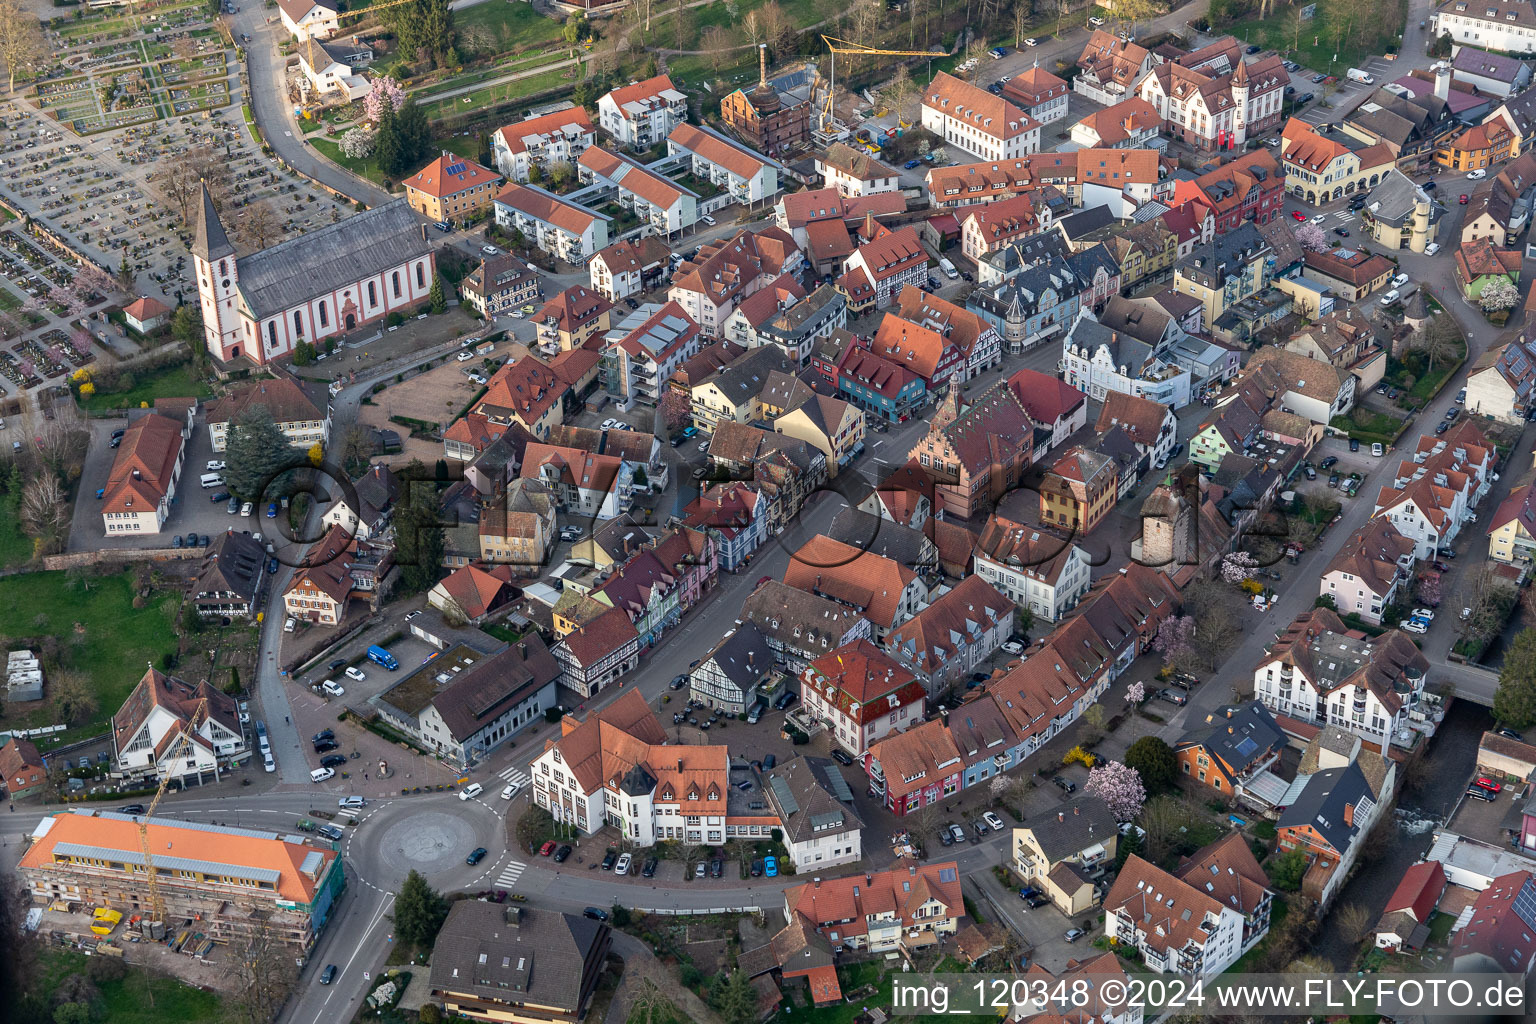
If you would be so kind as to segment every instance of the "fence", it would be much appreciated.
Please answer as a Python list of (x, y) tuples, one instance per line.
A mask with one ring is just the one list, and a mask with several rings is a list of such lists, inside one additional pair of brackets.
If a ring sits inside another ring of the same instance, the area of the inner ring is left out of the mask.
[(755, 914), (763, 912), (759, 906), (743, 906), (741, 907), (703, 908), (692, 909), (669, 907), (671, 908), (650, 908), (636, 907), (631, 909), (635, 913), (663, 916), (703, 916), (733, 914)]

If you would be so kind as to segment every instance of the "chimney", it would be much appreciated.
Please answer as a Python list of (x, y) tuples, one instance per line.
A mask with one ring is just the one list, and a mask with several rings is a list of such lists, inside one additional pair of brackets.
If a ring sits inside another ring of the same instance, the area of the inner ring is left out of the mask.
[(683, 770), (683, 760), (679, 757), (677, 760), (677, 770), (680, 774)]
[(767, 88), (766, 69), (766, 44), (759, 44), (760, 78), (760, 87)]
[(1353, 827), (1353, 820), (1355, 805), (1351, 802), (1345, 804), (1344, 813), (1344, 822), (1346, 826)]
[(1078, 816), (1080, 811), (1080, 807), (1075, 804), (1073, 808), (1074, 816)]
[(528, 646), (526, 641), (519, 641), (517, 648), (520, 657), (524, 660), (526, 660), (528, 655)]
[(1451, 78), (1451, 70), (1449, 64), (1442, 61), (1434, 66), (1435, 80), (1434, 95), (1443, 101), (1448, 101)]

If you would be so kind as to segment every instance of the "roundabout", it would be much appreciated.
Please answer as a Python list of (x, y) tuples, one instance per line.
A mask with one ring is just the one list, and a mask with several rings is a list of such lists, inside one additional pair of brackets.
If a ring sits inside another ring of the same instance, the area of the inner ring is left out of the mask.
[[(413, 800), (386, 802), (360, 820), (347, 840), (345, 854), (360, 881), (382, 891), (397, 892), (410, 870), (418, 871), (433, 887), (445, 892), (470, 887), (498, 865), (504, 851), (504, 820), (479, 801), (435, 798), (430, 804)], [(472, 850), (484, 847), (489, 854), (474, 867), (465, 863)]]

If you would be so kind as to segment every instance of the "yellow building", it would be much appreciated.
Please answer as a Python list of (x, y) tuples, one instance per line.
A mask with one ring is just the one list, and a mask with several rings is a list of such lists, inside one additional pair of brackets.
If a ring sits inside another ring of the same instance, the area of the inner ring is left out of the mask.
[(1291, 195), (1310, 204), (1321, 205), (1343, 197), (1375, 188), (1395, 165), (1391, 150), (1384, 144), (1366, 145), (1337, 131), (1323, 136), (1307, 123), (1293, 117), (1286, 125), (1281, 136), (1281, 151), (1287, 190)]
[(1520, 561), (1528, 561), (1536, 557), (1536, 539), (1525, 526), (1524, 515), (1532, 486), (1528, 484), (1514, 489), (1496, 511), (1488, 527), (1489, 558), (1508, 564)]
[(415, 174), (402, 182), (411, 208), (436, 222), (463, 222), (489, 210), (497, 188), (502, 180), (498, 174), (470, 160), (445, 152)]
[(1074, 445), (1046, 473), (1040, 485), (1040, 506), (1042, 519), (1047, 526), (1054, 526), (1086, 535), (1098, 526), (1113, 507), (1117, 497), (1119, 480), (1115, 461), (1108, 457)]
[(835, 477), (840, 466), (853, 461), (856, 447), (862, 446), (865, 430), (864, 414), (850, 403), (838, 399), (818, 395), (776, 418), (773, 423), (775, 432), (804, 441), (822, 451), (826, 457), (829, 477)]

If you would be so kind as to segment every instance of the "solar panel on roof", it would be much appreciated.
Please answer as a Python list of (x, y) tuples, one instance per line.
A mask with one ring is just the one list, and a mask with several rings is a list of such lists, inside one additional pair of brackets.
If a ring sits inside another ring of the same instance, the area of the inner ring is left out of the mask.
[(847, 782), (840, 772), (828, 771), (826, 776), (835, 797), (842, 802), (849, 803), (853, 802), (853, 794)]
[(957, 868), (947, 867), (940, 869), (939, 876), (939, 882), (944, 883), (953, 882), (957, 880)]
[(446, 167), (445, 173), (450, 175), (462, 173), (466, 170), (466, 164), (463, 162), (457, 162)]
[(799, 811), (798, 803), (785, 780), (778, 776), (772, 776), (769, 781), (776, 798), (786, 815), (792, 816)]

